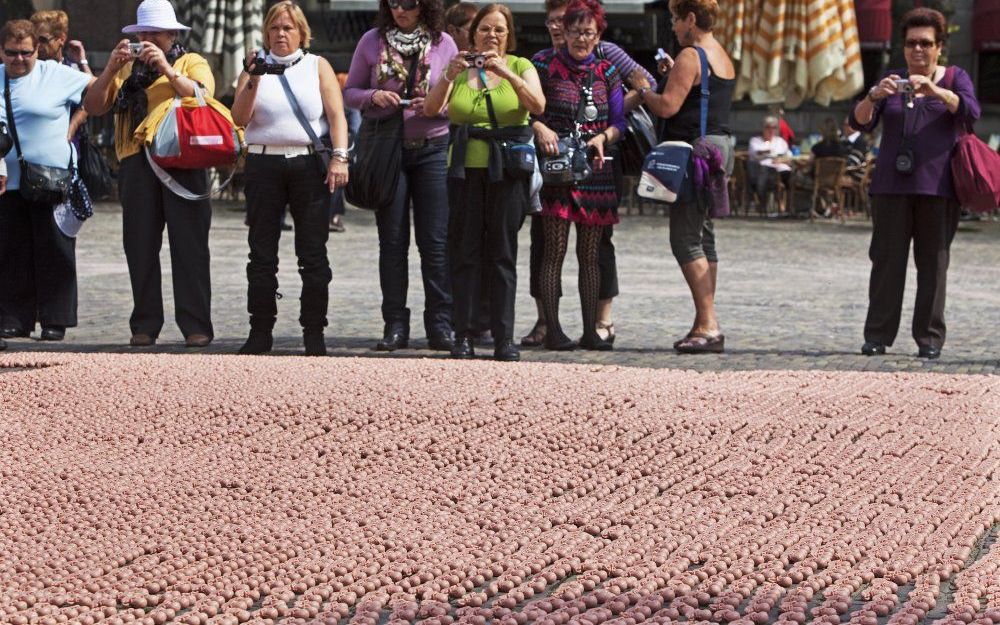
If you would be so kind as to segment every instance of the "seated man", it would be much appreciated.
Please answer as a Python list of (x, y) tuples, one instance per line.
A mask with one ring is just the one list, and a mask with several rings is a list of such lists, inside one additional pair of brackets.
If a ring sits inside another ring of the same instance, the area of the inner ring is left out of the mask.
[(749, 143), (749, 151), (748, 174), (758, 202), (764, 203), (769, 192), (774, 190), (779, 176), (787, 187), (791, 170), (790, 160), (791, 153), (787, 142), (778, 135), (779, 121), (777, 117), (769, 116), (764, 119), (762, 134), (751, 139)]
[(844, 138), (844, 142), (847, 152), (848, 175), (859, 181), (863, 176), (864, 171), (863, 167), (870, 157), (872, 145), (869, 136), (859, 131), (854, 130), (849, 124), (849, 120), (845, 118), (842, 130)]

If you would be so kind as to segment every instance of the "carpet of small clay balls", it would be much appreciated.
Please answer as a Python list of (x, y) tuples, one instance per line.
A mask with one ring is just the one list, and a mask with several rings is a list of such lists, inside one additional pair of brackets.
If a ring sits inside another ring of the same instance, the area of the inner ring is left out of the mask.
[(945, 625), (1000, 624), (1000, 544), (991, 545), (1000, 526), (1000, 378), (912, 374), (761, 372), (712, 374), (580, 366), (417, 360), (22, 354), (0, 356), (0, 623), (208, 624), (278, 623), (573, 625), (667, 623), (914, 625), (935, 620)]

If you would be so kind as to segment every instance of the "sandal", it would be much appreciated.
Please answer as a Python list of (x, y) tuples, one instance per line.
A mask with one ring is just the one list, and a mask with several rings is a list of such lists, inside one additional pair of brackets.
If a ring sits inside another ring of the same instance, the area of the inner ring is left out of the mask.
[(675, 350), (680, 353), (688, 354), (709, 353), (724, 353), (725, 338), (724, 334), (708, 335), (700, 333), (690, 333), (686, 338), (675, 344)]
[(547, 327), (545, 321), (536, 321), (536, 322), (530, 333), (521, 338), (520, 343), (521, 347), (541, 347), (545, 340)]
[[(602, 340), (613, 345), (616, 338), (614, 322), (606, 323), (598, 321), (596, 324), (596, 332), (598, 337)], [(602, 330), (606, 332), (607, 336), (601, 336), (601, 332)]]
[(683, 343), (691, 338), (691, 332), (688, 332), (685, 336), (680, 339), (679, 339), (673, 343), (673, 348), (676, 350)]

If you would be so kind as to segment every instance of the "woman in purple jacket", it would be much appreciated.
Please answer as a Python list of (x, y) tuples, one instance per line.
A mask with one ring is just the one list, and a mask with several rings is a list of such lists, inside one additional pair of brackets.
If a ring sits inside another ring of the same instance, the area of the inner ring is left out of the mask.
[[(376, 27), (363, 35), (354, 54), (345, 87), (346, 106), (363, 111), (363, 125), (397, 114), (402, 106), (404, 119), (402, 166), (394, 203), (376, 212), (379, 241), (379, 267), (384, 335), (375, 348), (384, 352), (408, 347), (410, 311), (406, 306), (411, 202), (416, 242), (421, 258), (421, 270), (425, 292), (424, 323), (430, 349), (449, 351), (453, 345), (452, 298), (447, 261), (447, 235), (449, 216), (446, 181), (449, 123), (446, 115), (424, 116), (424, 97), (442, 75), (449, 62), (458, 52), (453, 39), (445, 33), (441, 0), (380, 0)], [(416, 71), (408, 104), (402, 100), (410, 71)]]
[(856, 130), (870, 131), (882, 121), (882, 138), (871, 183), (873, 232), (869, 255), (873, 263), (869, 288), (869, 306), (864, 332), (863, 355), (881, 355), (892, 345), (899, 327), (910, 243), (912, 238), (917, 272), (917, 288), (912, 330), (921, 358), (938, 359), (945, 339), (945, 291), (950, 245), (957, 229), (960, 208), (956, 199), (949, 162), (962, 125), (970, 126), (981, 113), (970, 76), (961, 68), (940, 66), (937, 62), (948, 32), (944, 15), (932, 9), (916, 8), (905, 14), (901, 24), (907, 69), (890, 71), (853, 109), (850, 122)]

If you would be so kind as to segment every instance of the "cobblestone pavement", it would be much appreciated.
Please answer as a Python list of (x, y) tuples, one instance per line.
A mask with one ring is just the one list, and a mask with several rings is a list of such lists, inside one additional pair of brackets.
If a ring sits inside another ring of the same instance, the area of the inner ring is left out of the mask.
[[(909, 332), (916, 278), (911, 260), (900, 335), (888, 356), (869, 358), (858, 355), (867, 301), (869, 223), (861, 221), (846, 224), (734, 219), (721, 222), (717, 227), (721, 259), (717, 306), (727, 340), (727, 354), (715, 356), (675, 355), (670, 345), (689, 328), (694, 309), (679, 270), (669, 251), (667, 221), (661, 216), (627, 216), (615, 231), (622, 295), (615, 301), (616, 349), (612, 353), (523, 351), (524, 360), (703, 370), (800, 369), (997, 373), (1000, 369), (1000, 269), (1000, 222), (964, 222), (953, 246), (948, 289), (948, 341), (939, 362), (919, 360)], [(121, 241), (121, 215), (119, 207), (105, 203), (80, 235), (77, 249), (79, 272), (79, 327), (68, 330), (66, 341), (55, 344), (26, 339), (9, 341), (9, 351), (36, 350), (128, 352), (131, 295)], [(371, 350), (382, 330), (377, 267), (377, 237), (372, 213), (350, 210), (346, 216), (347, 233), (331, 234), (329, 249), (334, 274), (327, 341), (332, 355), (387, 357)], [(218, 202), (212, 229), (213, 309), (217, 340), (202, 352), (233, 353), (241, 345), (248, 328), (245, 307), (246, 233), (239, 204)], [(276, 354), (291, 355), (302, 351), (297, 323), (299, 282), (295, 267), (291, 233), (284, 233), (281, 244), (279, 321), (276, 327)], [(534, 321), (534, 305), (528, 294), (528, 227), (520, 235), (517, 335), (527, 333)], [(572, 253), (567, 257), (564, 274), (563, 323), (570, 335), (581, 333), (576, 284), (576, 261)], [(184, 349), (173, 315), (170, 279), (164, 278), (166, 325), (152, 352), (198, 352)], [(410, 257), (410, 302), (413, 320), (421, 320), (423, 296), (415, 244)], [(388, 357), (445, 357), (426, 350), (419, 321), (412, 327), (412, 349), (399, 351)], [(164, 274), (171, 270), (166, 248), (162, 253)]]

